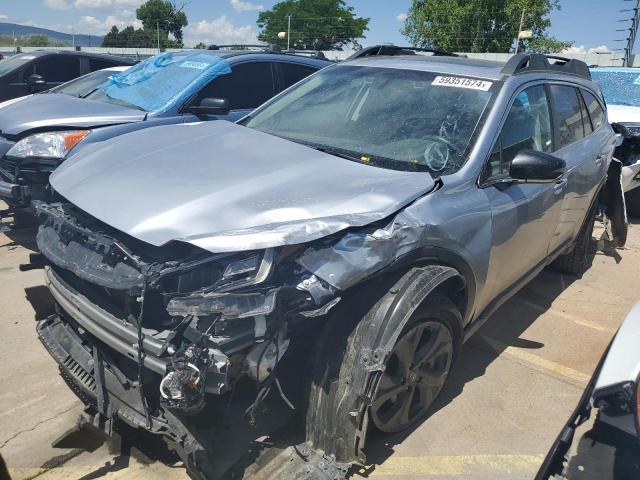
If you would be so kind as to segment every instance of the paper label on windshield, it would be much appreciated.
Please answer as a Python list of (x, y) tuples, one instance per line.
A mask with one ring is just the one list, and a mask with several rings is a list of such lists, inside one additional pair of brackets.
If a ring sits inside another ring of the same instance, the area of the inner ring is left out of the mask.
[(436, 76), (432, 82), (432, 85), (454, 87), (459, 88), (463, 88), (486, 91), (492, 86), (493, 82), (476, 79), (450, 76)]
[(204, 62), (188, 61), (186, 61), (179, 65), (184, 68), (192, 68), (202, 70), (206, 69), (206, 68), (210, 65)]

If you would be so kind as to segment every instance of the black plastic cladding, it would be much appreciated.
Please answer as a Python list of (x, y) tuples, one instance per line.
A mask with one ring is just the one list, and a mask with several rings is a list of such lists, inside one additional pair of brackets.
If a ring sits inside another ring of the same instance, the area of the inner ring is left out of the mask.
[[(522, 73), (539, 72), (554, 72), (568, 74), (578, 76), (586, 79), (591, 80), (591, 76), (588, 65), (584, 62), (579, 60), (556, 56), (528, 53), (523, 53), (512, 56), (502, 69), (502, 73), (508, 75), (513, 75)], [(557, 61), (554, 63), (549, 62), (549, 59)]]

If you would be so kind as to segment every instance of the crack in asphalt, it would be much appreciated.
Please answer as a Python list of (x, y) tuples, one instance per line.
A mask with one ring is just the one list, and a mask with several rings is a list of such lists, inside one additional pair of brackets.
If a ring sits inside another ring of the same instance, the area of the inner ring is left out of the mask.
[(2, 443), (0, 445), (0, 449), (4, 448), (8, 444), (23, 434), (28, 432), (33, 431), (41, 425), (56, 418), (61, 415), (67, 413), (78, 406), (74, 404), (74, 405), (60, 412), (58, 412), (54, 415), (38, 422), (30, 428), (18, 431)]

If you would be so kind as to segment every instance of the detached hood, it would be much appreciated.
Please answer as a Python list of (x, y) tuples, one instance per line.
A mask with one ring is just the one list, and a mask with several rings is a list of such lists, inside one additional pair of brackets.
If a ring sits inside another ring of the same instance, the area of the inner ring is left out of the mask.
[(123, 135), (114, 140), (89, 146), (62, 164), (50, 179), (55, 190), (76, 206), (109, 225), (143, 241), (158, 246), (173, 240), (185, 241), (213, 252), (237, 251), (308, 242), (353, 226), (363, 226), (389, 216), (416, 198), (433, 188), (434, 183), (429, 174), (396, 171), (369, 166), (330, 155), (287, 140), (224, 121), (156, 127)]
[(145, 118), (146, 112), (121, 106), (79, 98), (63, 94), (37, 94), (0, 106), (0, 133), (7, 135), (19, 135), (28, 130), (52, 127), (70, 127), (87, 128), (99, 126), (140, 121)]
[(640, 123), (640, 107), (631, 106), (623, 105), (617, 105), (607, 104), (607, 115), (609, 123), (623, 123), (627, 122), (634, 123)]

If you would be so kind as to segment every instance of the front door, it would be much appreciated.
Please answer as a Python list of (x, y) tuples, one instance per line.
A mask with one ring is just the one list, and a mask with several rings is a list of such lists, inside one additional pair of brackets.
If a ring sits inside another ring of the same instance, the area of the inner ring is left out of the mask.
[(522, 150), (531, 150), (549, 153), (553, 150), (553, 141), (549, 103), (544, 85), (539, 84), (524, 89), (516, 95), (484, 172), (481, 184), (491, 206), (492, 218), (492, 246), (490, 254), (486, 302), (496, 297), (526, 277), (546, 260), (548, 247), (559, 217), (562, 206), (562, 183), (513, 183), (509, 181), (509, 168), (514, 157)]

